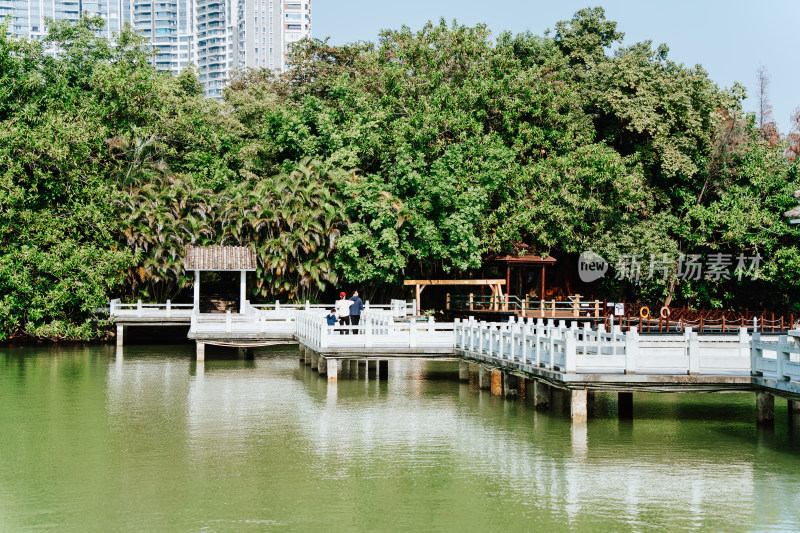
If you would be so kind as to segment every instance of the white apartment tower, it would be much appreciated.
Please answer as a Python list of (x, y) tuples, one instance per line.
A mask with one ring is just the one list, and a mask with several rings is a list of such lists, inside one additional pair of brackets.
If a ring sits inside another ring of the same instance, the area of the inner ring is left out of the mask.
[(287, 53), (289, 45), (311, 35), (311, 0), (285, 0), (281, 2), (274, 0), (239, 0), (239, 18), (237, 51), (238, 50), (238, 68), (264, 68), (281, 71), (285, 70)]
[(192, 54), (195, 31), (195, 23), (194, 2), (190, 0), (126, 0), (131, 15), (127, 15), (124, 20), (131, 23), (135, 30), (150, 41), (157, 53), (155, 60), (156, 68), (176, 74), (180, 73), (195, 58)]
[(157, 69), (178, 74), (191, 62), (196, 65), (205, 96), (219, 98), (227, 81), (236, 69), (255, 68), (283, 71), (286, 67), (288, 49), (291, 44), (311, 35), (311, 0), (17, 0), (0, 0), (0, 19), (11, 16), (9, 32), (15, 36), (42, 39), (46, 34), (46, 18), (57, 20), (65, 19), (77, 21), (85, 11), (103, 17), (107, 23), (102, 33), (109, 38), (127, 23), (148, 40), (157, 52), (154, 62)]
[(121, 29), (124, 18), (123, 10), (130, 0), (0, 0), (0, 22), (10, 15), (10, 21), (9, 32), (19, 37), (27, 37), (33, 39), (42, 39), (46, 34), (46, 19), (78, 21), (83, 12), (102, 16), (106, 22), (103, 35), (110, 37)]

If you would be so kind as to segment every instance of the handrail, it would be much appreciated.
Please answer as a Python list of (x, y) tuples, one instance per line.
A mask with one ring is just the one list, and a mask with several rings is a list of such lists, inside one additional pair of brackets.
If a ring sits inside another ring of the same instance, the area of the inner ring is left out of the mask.
[[(749, 333), (743, 327), (737, 336), (700, 336), (689, 327), (679, 336), (641, 337), (635, 326), (624, 332), (617, 324), (608, 330), (601, 324), (594, 330), (587, 322), (580, 328), (575, 320), (568, 325), (566, 321), (519, 319), (511, 318), (508, 323), (487, 323), (473, 320), (456, 321), (456, 348), (467, 353), (504, 363), (529, 365), (565, 373), (612, 373), (623, 374), (634, 373), (679, 374), (714, 373), (748, 375), (751, 369)], [(725, 353), (720, 356), (720, 348), (726, 349)]]
[(431, 316), (426, 322), (409, 321), (397, 323), (393, 312), (383, 311), (373, 311), (363, 316), (359, 325), (328, 325), (323, 315), (312, 310), (298, 312), (296, 325), (298, 339), (319, 349), (338, 348), (367, 348), (380, 346), (412, 349), (421, 346), (451, 350), (454, 345), (454, 323), (436, 323)]

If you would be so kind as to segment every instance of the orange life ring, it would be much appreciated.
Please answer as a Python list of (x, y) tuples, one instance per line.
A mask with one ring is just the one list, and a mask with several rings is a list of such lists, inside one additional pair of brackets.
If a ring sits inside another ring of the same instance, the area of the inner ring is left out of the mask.
[(671, 313), (671, 311), (667, 306), (663, 306), (660, 310), (660, 315), (662, 319), (665, 319), (669, 317)]
[(640, 309), (640, 317), (643, 319), (648, 319), (650, 316), (650, 311), (648, 307), (644, 306)]

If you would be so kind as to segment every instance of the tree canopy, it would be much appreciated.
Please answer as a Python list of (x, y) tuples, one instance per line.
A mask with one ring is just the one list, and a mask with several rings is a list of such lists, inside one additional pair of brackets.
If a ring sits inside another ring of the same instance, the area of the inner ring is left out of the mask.
[(431, 277), (480, 269), (487, 254), (511, 251), (519, 242), (540, 254), (571, 254), (590, 249), (613, 261), (627, 254), (740, 252), (764, 257), (760, 280), (644, 280), (633, 285), (609, 278), (601, 288), (610, 295), (632, 290), (643, 302), (675, 301), (698, 306), (800, 309), (798, 232), (780, 214), (795, 205), (800, 178), (790, 142), (763, 137), (755, 116), (742, 113), (743, 87), (719, 88), (700, 66), (688, 67), (670, 60), (668, 47), (647, 42), (624, 46), (617, 25), (598, 8), (581, 10), (569, 21), (558, 22), (552, 35), (502, 34), (494, 38), (485, 26), (470, 27), (441, 21), (419, 29), (384, 30), (375, 42), (333, 46), (322, 40), (303, 40), (291, 50), (291, 70), (279, 75), (263, 70), (242, 71), (231, 82), (222, 101), (204, 99), (193, 67), (176, 77), (154, 71), (148, 45), (128, 27), (111, 41), (95, 36), (100, 19), (51, 24), (46, 42), (13, 39), (0, 27), (0, 279), (0, 340), (16, 333), (53, 338), (90, 338), (99, 332), (96, 311), (113, 295), (161, 300), (179, 294), (189, 283), (181, 263), (185, 244), (237, 244), (251, 246), (260, 258), (251, 298), (317, 298), (337, 282), (392, 288), (407, 276)]

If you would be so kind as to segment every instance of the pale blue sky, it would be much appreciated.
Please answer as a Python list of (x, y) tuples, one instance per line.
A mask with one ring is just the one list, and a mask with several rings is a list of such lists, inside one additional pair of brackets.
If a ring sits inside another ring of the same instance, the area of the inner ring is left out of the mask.
[(671, 59), (689, 65), (701, 64), (721, 87), (730, 87), (736, 80), (746, 86), (750, 97), (745, 103), (745, 110), (755, 111), (756, 69), (763, 63), (771, 74), (770, 98), (776, 120), (784, 133), (789, 129), (791, 111), (800, 106), (800, 63), (797, 59), (800, 30), (800, 0), (639, 0), (573, 1), (511, 0), (497, 1), (450, 0), (314, 0), (313, 5), (313, 36), (317, 38), (331, 37), (332, 45), (361, 40), (375, 41), (380, 29), (396, 29), (404, 24), (418, 30), (427, 20), (437, 21), (441, 17), (469, 25), (486, 22), (495, 35), (505, 30), (517, 33), (528, 30), (539, 35), (560, 20), (569, 20), (578, 9), (599, 5), (605, 8), (607, 18), (618, 22), (618, 30), (625, 33), (625, 44), (646, 40), (669, 45)]

